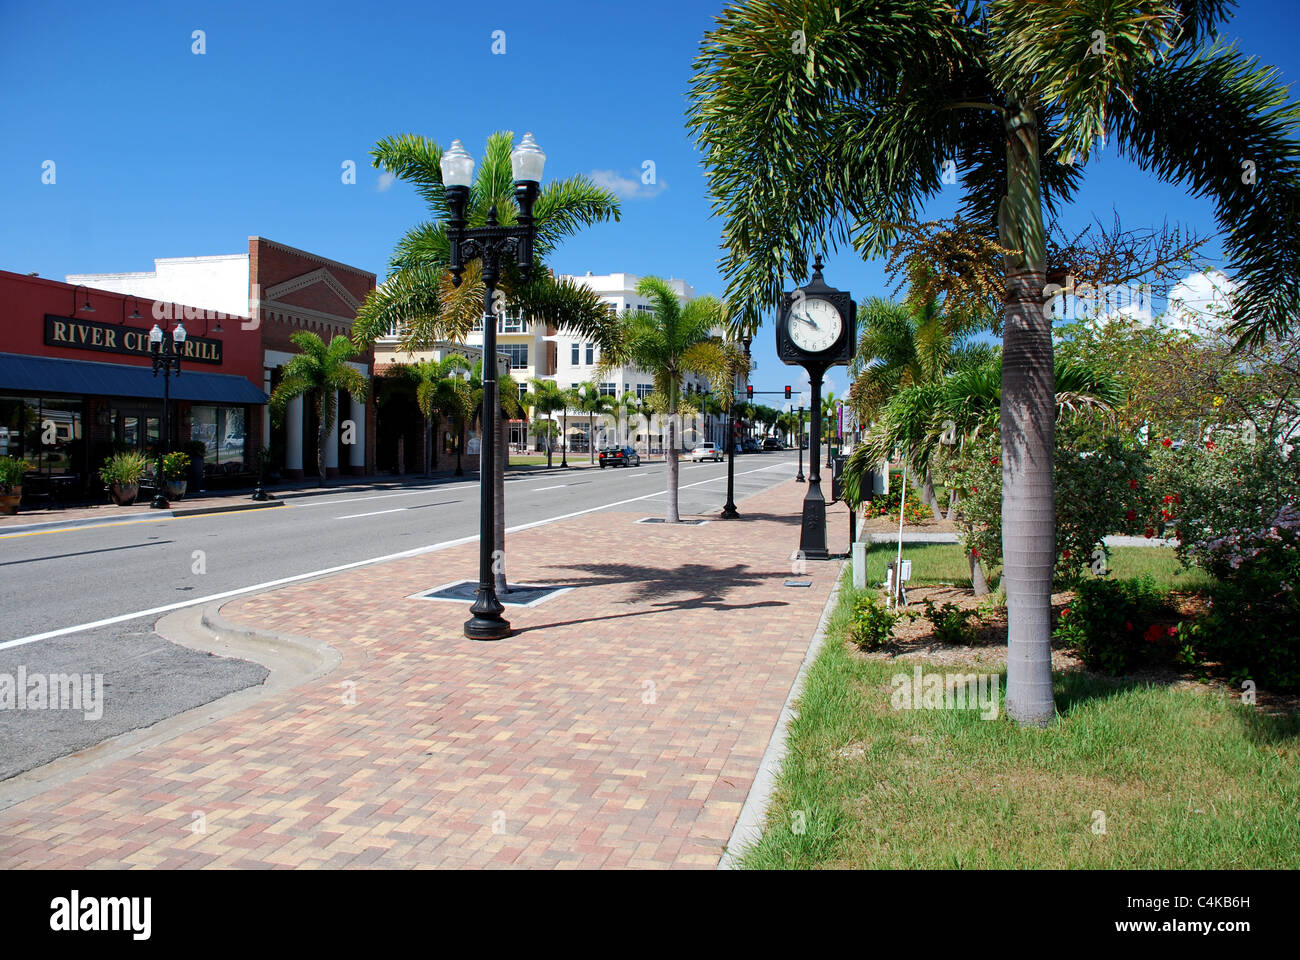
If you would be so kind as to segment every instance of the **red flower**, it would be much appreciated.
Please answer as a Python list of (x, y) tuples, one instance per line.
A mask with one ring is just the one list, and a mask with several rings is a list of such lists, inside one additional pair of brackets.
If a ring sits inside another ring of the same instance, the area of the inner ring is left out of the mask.
[(1167, 632), (1169, 637), (1176, 637), (1178, 633), (1178, 627), (1176, 626), (1169, 627)]
[(1162, 499), (1162, 503), (1169, 503), (1174, 501), (1174, 495), (1165, 495)]
[(1071, 555), (1070, 549), (1067, 549), (1062, 552), (1063, 559), (1069, 559)]
[(1153, 538), (1155, 532), (1152, 527), (1147, 527), (1145, 531), (1145, 538)]
[(1137, 489), (1138, 483), (1136, 479), (1130, 479), (1129, 483), (1130, 489)]
[(1214, 441), (1206, 441), (1205, 447), (1207, 450), (1211, 450), (1215, 449), (1216, 445)]
[(1145, 638), (1148, 643), (1155, 643), (1159, 641), (1164, 632), (1158, 624), (1152, 624), (1145, 633)]
[(978, 493), (978, 488), (976, 487), (972, 487), (972, 493)]
[(1061, 615), (1062, 619), (1066, 618), (1070, 612), (1070, 608), (1067, 607), (1062, 610)]
[(1125, 629), (1128, 631), (1132, 631), (1133, 629), (1131, 622), (1126, 622), (1125, 625)]
[(1172, 440), (1169, 438), (1164, 438), (1161, 442), (1163, 446), (1167, 448), (1172, 445)]
[(991, 460), (991, 464), (995, 466), (999, 465), (999, 458), (995, 456)]
[(1133, 510), (1128, 510), (1126, 513), (1126, 520), (1132, 521), (1136, 519), (1136, 512)]

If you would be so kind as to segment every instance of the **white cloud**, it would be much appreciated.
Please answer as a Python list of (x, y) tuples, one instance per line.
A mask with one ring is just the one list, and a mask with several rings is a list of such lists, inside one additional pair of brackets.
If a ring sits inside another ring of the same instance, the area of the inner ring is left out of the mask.
[(652, 183), (644, 183), (640, 174), (624, 175), (614, 170), (593, 170), (588, 174), (598, 186), (606, 188), (622, 199), (648, 199), (658, 195), (668, 188), (667, 182), (661, 178)]
[(1232, 305), (1232, 294), (1236, 286), (1227, 275), (1217, 269), (1190, 274), (1170, 290), (1166, 318), (1171, 326), (1179, 329), (1192, 330), (1221, 329), (1230, 317)]
[(387, 191), (397, 179), (396, 175), (388, 171), (380, 172), (377, 185), (377, 191), (382, 192)]

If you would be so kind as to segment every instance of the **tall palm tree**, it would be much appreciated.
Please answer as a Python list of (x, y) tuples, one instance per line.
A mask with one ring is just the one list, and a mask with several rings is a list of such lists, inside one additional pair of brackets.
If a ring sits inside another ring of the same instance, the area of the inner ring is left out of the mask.
[(621, 443), (631, 445), (631, 429), (625, 430), (624, 425), (625, 419), (630, 424), (630, 418), (637, 416), (641, 402), (633, 391), (625, 391), (615, 404), (615, 413), (618, 420), (618, 427)]
[(460, 354), (450, 354), (440, 360), (430, 360), (396, 365), (388, 371), (387, 377), (404, 379), (414, 384), (416, 405), (425, 421), (425, 473), (429, 476), (437, 466), (436, 436), (439, 417), (457, 425), (467, 412), (469, 401), (467, 388), (464, 378), (453, 375), (453, 371), (470, 369), (470, 361)]
[(309, 331), (297, 331), (289, 337), (301, 352), (293, 356), (282, 368), (282, 378), (270, 398), (269, 404), (272, 417), (277, 423), (281, 421), (287, 404), (296, 397), (310, 395), (314, 402), (318, 426), (317, 458), (318, 474), (322, 485), (326, 482), (327, 443), (335, 424), (339, 391), (344, 390), (357, 402), (363, 402), (368, 394), (369, 382), (366, 376), (347, 362), (360, 352), (347, 337), (334, 336), (328, 345), (316, 334)]
[[(865, 256), (884, 254), (953, 171), (959, 180), (962, 214), (996, 240), (1004, 279), (1002, 417), (1004, 581), (1009, 602), (1007, 713), (1020, 723), (1047, 725), (1054, 716), (1050, 651), (1054, 535), (1052, 346), (1044, 217), (1073, 196), (1092, 150), (1108, 138), (1140, 167), (1212, 199), (1239, 287), (1234, 303), (1234, 330), (1249, 342), (1290, 330), (1300, 307), (1300, 138), (1300, 112), (1273, 71), (1212, 37), (1228, 6), (1221, 0), (1137, 0), (1083, 4), (1073, 0), (998, 0), (974, 5), (937, 0), (802, 0), (795, 25), (787, 0), (743, 0), (722, 13), (697, 57), (689, 121), (700, 140), (723, 228), (728, 299), (744, 306), (736, 323), (756, 331), (761, 313), (778, 305), (785, 277), (806, 277), (813, 244), (850, 243)], [(965, 270), (944, 270), (943, 282), (964, 297)], [(797, 25), (806, 43), (785, 43)]]
[(636, 293), (650, 302), (651, 311), (626, 311), (620, 317), (616, 335), (603, 351), (597, 371), (600, 376), (621, 366), (631, 365), (652, 374), (656, 393), (663, 397), (668, 433), (665, 448), (667, 463), (667, 522), (680, 523), (678, 504), (678, 418), (684, 376), (691, 372), (707, 378), (716, 389), (721, 389), (729, 383), (733, 347), (723, 342), (716, 332), (726, 320), (725, 304), (707, 295), (682, 305), (675, 291), (662, 279), (648, 275), (639, 281)]
[[(534, 377), (530, 380), (531, 390), (526, 396), (524, 402), (533, 412), (534, 416), (546, 417), (546, 422), (553, 423), (552, 415), (566, 409), (568, 402), (567, 394), (553, 381)], [(554, 428), (546, 429), (547, 447), (547, 468), (553, 467)], [(539, 428), (538, 435), (543, 432)]]
[(597, 415), (603, 415), (613, 412), (615, 405), (613, 396), (602, 394), (596, 382), (588, 382), (581, 383), (577, 389), (578, 409), (588, 415), (588, 438), (589, 460), (593, 465), (595, 461), (595, 419)]

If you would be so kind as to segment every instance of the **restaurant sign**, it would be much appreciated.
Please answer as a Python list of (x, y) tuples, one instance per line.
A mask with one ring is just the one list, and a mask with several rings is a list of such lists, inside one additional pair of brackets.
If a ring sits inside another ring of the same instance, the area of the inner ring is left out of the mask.
[[(44, 342), (50, 346), (143, 356), (150, 356), (149, 331), (123, 325), (79, 320), (51, 315), (45, 315)], [(222, 364), (222, 344), (220, 340), (190, 335), (183, 344), (182, 359), (186, 361), (213, 364)]]

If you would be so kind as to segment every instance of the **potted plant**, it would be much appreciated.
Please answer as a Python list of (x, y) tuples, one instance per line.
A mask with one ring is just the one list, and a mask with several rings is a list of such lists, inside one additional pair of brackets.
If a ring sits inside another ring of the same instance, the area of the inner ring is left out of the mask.
[(0, 460), (0, 514), (16, 514), (22, 494), (22, 482), (27, 469), (25, 462), (15, 457), (3, 456)]
[(190, 457), (183, 452), (177, 451), (166, 454), (163, 458), (163, 475), (165, 496), (170, 500), (176, 500), (182, 498), (187, 488), (187, 480), (190, 464)]
[(143, 454), (138, 451), (129, 451), (115, 454), (103, 463), (99, 471), (100, 478), (107, 485), (116, 504), (125, 506), (134, 503), (138, 492), (138, 484), (148, 468), (148, 462)]

